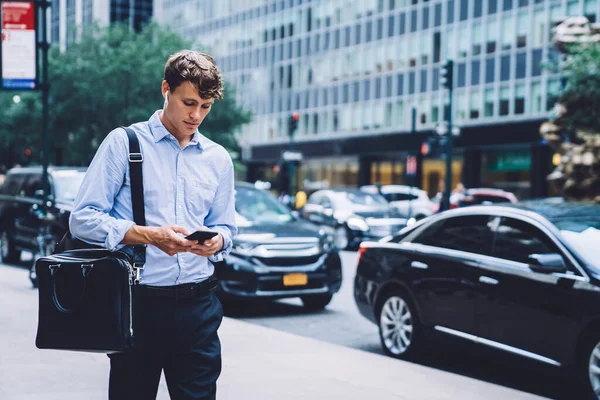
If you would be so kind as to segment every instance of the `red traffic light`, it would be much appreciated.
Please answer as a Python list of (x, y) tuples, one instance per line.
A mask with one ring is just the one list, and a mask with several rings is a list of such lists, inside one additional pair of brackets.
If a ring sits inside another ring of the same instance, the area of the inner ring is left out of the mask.
[(26, 156), (31, 156), (32, 152), (30, 148), (26, 148), (28, 149), (25, 149), (24, 154)]
[(423, 142), (421, 146), (421, 154), (424, 156), (429, 154), (430, 150), (430, 148), (429, 143), (425, 142)]
[(300, 114), (298, 112), (294, 112), (292, 115), (292, 119), (295, 121), (298, 121), (300, 118)]

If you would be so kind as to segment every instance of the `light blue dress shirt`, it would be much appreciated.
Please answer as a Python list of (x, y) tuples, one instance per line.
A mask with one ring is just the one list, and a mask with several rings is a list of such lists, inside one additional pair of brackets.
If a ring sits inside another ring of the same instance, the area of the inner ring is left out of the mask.
[[(185, 147), (181, 148), (175, 137), (169, 133), (161, 122), (158, 111), (146, 122), (138, 123), (131, 126), (138, 136), (143, 157), (143, 178), (146, 222), (147, 226), (179, 225), (194, 233), (201, 225), (220, 232), (224, 239), (224, 249), (209, 258), (213, 262), (221, 261), (231, 250), (233, 237), (236, 233), (234, 203), (234, 177), (232, 160), (225, 149), (197, 132)], [(70, 229), (72, 234), (83, 241), (113, 250), (123, 247), (120, 243), (133, 224), (133, 219), (128, 158), (129, 147), (127, 134), (121, 127), (112, 131), (105, 139), (99, 148), (87, 171), (70, 216)], [(154, 246), (148, 245), (146, 255), (146, 263), (142, 271), (140, 284), (163, 286), (197, 282), (207, 279), (214, 273), (214, 267), (206, 258), (187, 252), (169, 256)]]

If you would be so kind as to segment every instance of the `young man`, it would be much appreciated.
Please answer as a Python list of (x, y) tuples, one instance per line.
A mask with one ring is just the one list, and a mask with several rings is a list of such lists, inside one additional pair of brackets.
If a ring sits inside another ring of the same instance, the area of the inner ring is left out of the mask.
[[(131, 125), (140, 140), (147, 226), (136, 226), (133, 221), (128, 155), (128, 139), (125, 131), (119, 128), (111, 132), (102, 143), (88, 169), (70, 217), (70, 228), (73, 235), (86, 242), (115, 250), (127, 245), (146, 244), (146, 262), (141, 274), (140, 285), (135, 285), (135, 351), (110, 356), (109, 399), (155, 399), (163, 369), (171, 399), (215, 399), (217, 379), (221, 370), (221, 351), (217, 330), (223, 318), (222, 306), (212, 291), (214, 267), (209, 261), (221, 261), (231, 248), (236, 229), (234, 219), (234, 184), (233, 163), (227, 151), (198, 132), (198, 128), (210, 111), (215, 99), (222, 99), (223, 85), (220, 73), (211, 56), (187, 49), (172, 56), (167, 60), (162, 83), (163, 109), (155, 112), (148, 121)], [(207, 228), (217, 231), (218, 235), (201, 243), (183, 238), (193, 232)]]

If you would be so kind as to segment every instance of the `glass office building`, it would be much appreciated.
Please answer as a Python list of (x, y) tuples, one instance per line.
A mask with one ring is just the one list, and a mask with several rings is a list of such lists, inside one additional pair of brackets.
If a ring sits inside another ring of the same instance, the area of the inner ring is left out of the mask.
[(94, 21), (104, 25), (117, 22), (128, 22), (133, 29), (139, 31), (144, 23), (148, 22), (152, 18), (153, 10), (152, 0), (51, 0), (51, 5), (49, 18), (50, 36), (51, 43), (58, 43), (64, 49), (77, 40), (77, 29), (83, 26), (90, 26)]
[[(422, 144), (435, 134), (435, 126), (448, 115), (447, 92), (439, 86), (440, 62), (446, 59), (454, 60), (454, 82), (453, 121), (461, 130), (455, 142), (453, 170), (456, 184), (461, 179), (467, 187), (498, 187), (513, 191), (520, 197), (540, 196), (548, 193), (545, 177), (551, 170), (551, 150), (539, 140), (539, 124), (548, 117), (561, 90), (560, 75), (543, 65), (559, 58), (551, 42), (551, 27), (564, 17), (584, 15), (596, 22), (600, 12), (600, 0), (201, 0), (156, 0), (154, 4), (156, 19), (215, 55), (227, 82), (235, 87), (239, 102), (254, 113), (254, 119), (240, 134), (243, 161), (248, 165), (248, 180), (274, 180), (282, 152), (290, 148), (288, 122), (293, 111), (301, 115), (293, 146), (304, 155), (299, 174), (300, 186), (353, 186), (375, 182), (416, 184), (434, 194), (445, 174), (443, 155), (434, 148), (425, 156), (421, 155)], [(416, 174), (406, 170), (407, 158), (418, 160)]]

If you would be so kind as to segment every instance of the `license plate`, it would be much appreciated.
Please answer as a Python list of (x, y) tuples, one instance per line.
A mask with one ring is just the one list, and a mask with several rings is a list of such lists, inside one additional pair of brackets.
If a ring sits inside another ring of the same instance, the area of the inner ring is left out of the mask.
[(301, 273), (291, 273), (293, 274), (288, 274), (283, 276), (283, 282), (284, 286), (297, 286), (306, 285), (308, 282), (308, 278), (307, 274)]

